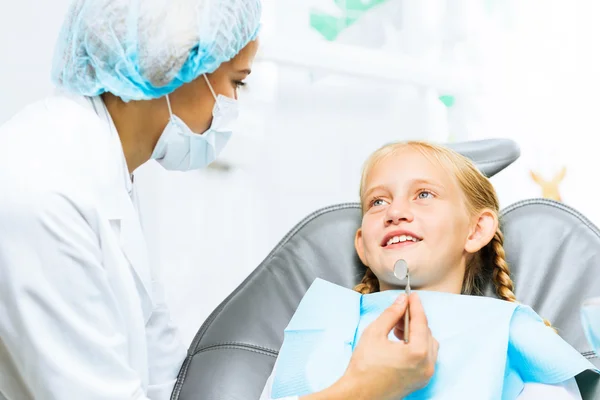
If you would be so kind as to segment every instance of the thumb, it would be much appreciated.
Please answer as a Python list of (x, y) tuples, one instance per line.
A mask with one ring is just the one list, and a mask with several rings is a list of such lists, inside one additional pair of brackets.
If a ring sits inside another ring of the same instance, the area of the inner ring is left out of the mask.
[(405, 313), (407, 306), (407, 298), (405, 294), (401, 294), (392, 305), (387, 308), (371, 325), (371, 329), (374, 334), (387, 336), (392, 329), (396, 326)]

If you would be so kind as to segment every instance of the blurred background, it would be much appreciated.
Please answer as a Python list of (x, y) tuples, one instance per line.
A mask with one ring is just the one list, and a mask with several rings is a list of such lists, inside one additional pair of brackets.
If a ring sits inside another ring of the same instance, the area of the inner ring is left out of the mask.
[[(161, 265), (174, 321), (181, 326), (184, 339), (188, 343), (206, 317), (264, 258), (275, 245), (302, 218), (321, 207), (336, 203), (357, 201), (360, 167), (370, 153), (390, 140), (421, 139), (448, 142), (498, 137), (515, 139), (522, 148), (521, 159), (493, 179), (503, 207), (526, 198), (546, 196), (566, 202), (600, 225), (598, 147), (600, 132), (600, 3), (595, 0), (264, 0), (261, 48), (247, 86), (240, 94), (242, 112), (237, 131), (219, 161), (206, 170), (183, 173), (166, 171), (152, 161), (135, 172), (142, 218), (153, 260)], [(23, 0), (0, 5), (0, 124), (6, 121), (23, 106), (52, 92), (49, 76), (54, 44), (69, 0), (39, 1)]]

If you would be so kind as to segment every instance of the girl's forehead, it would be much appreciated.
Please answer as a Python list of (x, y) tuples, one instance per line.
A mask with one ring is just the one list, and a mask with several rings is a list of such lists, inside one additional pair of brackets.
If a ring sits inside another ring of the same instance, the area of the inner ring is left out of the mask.
[(389, 183), (398, 182), (406, 180), (434, 180), (441, 184), (452, 184), (456, 178), (452, 171), (452, 166), (432, 154), (427, 153), (414, 148), (406, 147), (389, 154), (376, 161), (372, 166), (367, 177), (367, 185), (386, 183), (381, 181), (386, 181)]

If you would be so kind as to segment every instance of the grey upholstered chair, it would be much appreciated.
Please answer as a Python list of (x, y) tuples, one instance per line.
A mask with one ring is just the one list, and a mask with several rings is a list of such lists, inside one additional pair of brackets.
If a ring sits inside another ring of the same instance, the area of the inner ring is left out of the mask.
[[(270, 373), (283, 340), (283, 332), (305, 292), (317, 276), (346, 287), (352, 287), (362, 279), (364, 268), (356, 256), (353, 244), (354, 234), (361, 221), (359, 204), (349, 203), (324, 208), (307, 217), (288, 233), (256, 270), (212, 313), (200, 329), (191, 345), (171, 400), (257, 400)], [(550, 320), (564, 338), (600, 368), (600, 361), (592, 352), (581, 327), (579, 309), (583, 299), (600, 296), (600, 231), (582, 215), (568, 206), (544, 199), (531, 199), (514, 204), (503, 211), (502, 217), (507, 257), (512, 269), (517, 295), (521, 302), (530, 305), (541, 315)], [(519, 148), (514, 142), (506, 140), (485, 140), (453, 145), (456, 150), (471, 158), (486, 175), (492, 176), (519, 158)], [(584, 400), (600, 399), (600, 381), (594, 373), (584, 373), (577, 378)]]

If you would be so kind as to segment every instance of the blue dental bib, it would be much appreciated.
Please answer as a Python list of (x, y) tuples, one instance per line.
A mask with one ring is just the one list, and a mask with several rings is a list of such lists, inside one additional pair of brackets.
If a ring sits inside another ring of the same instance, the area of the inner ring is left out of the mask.
[[(419, 291), (432, 333), (440, 344), (435, 374), (426, 387), (405, 398), (410, 400), (425, 399), (489, 399), (514, 400), (522, 390), (525, 382), (552, 384), (563, 382), (588, 369), (597, 371), (594, 366), (558, 335), (529, 307), (492, 298)], [(280, 351), (272, 391), (273, 398), (307, 395), (327, 388), (342, 376), (347, 367), (353, 351), (364, 329), (393, 302), (402, 291), (387, 291), (364, 295), (317, 278), (305, 295), (285, 331), (283, 344)], [(398, 340), (391, 332), (390, 340)]]

